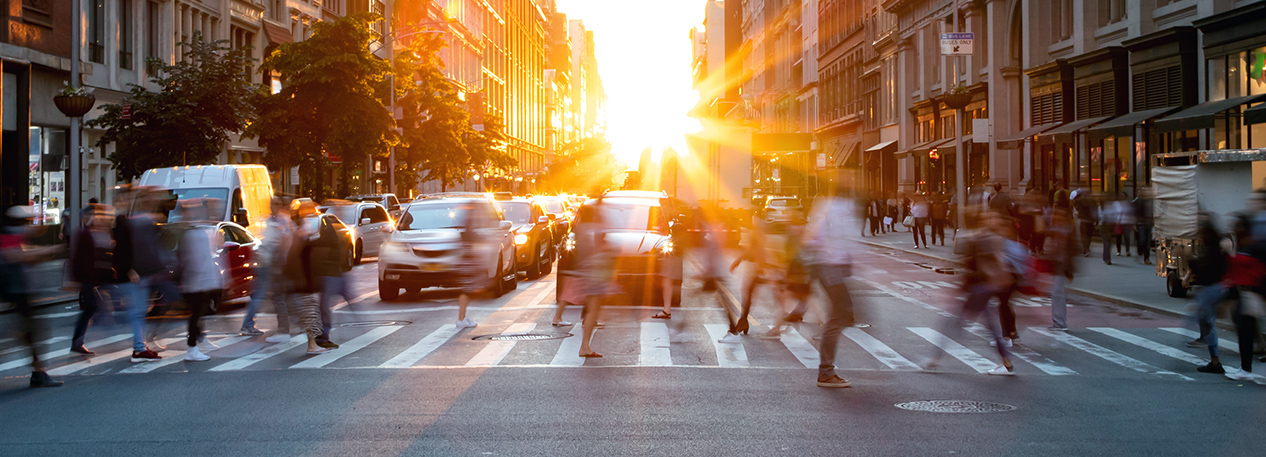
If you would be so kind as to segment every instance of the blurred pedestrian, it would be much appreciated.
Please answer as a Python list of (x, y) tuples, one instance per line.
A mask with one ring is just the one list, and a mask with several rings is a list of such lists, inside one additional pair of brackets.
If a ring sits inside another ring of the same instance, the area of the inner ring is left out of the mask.
[(867, 202), (867, 216), (870, 222), (870, 230), (872, 236), (877, 236), (882, 233), (887, 233), (887, 228), (883, 223), (883, 219), (885, 215), (885, 205), (882, 199), (878, 198), (870, 198)]
[(1048, 264), (1052, 278), (1050, 289), (1052, 324), (1049, 330), (1060, 331), (1067, 331), (1067, 302), (1066, 285), (1073, 280), (1075, 272), (1075, 254), (1080, 251), (1070, 214), (1065, 210), (1057, 208), (1052, 213), (1051, 222), (1046, 231), (1044, 258)]
[(1116, 237), (1119, 226), (1119, 215), (1114, 200), (1106, 196), (1102, 196), (1099, 201), (1099, 219), (1098, 224), (1100, 237), (1102, 241), (1102, 261), (1108, 265), (1112, 265), (1111, 256), (1112, 242)]
[(740, 255), (736, 257), (729, 268), (731, 275), (744, 262), (751, 263), (750, 267), (743, 273), (742, 286), (741, 311), (737, 321), (732, 321), (728, 333), (735, 335), (748, 333), (749, 327), (748, 317), (749, 317), (754, 295), (758, 286), (762, 284), (770, 284), (774, 282), (770, 276), (774, 269), (773, 263), (767, 248), (767, 229), (762, 220), (754, 220), (752, 228), (747, 239), (747, 246)]
[(895, 223), (900, 220), (900, 207), (897, 199), (889, 194), (890, 196), (886, 201), (886, 219), (884, 219), (884, 224), (888, 232), (895, 232)]
[(337, 349), (339, 345), (331, 341), (333, 302), (340, 296), (350, 306), (355, 299), (344, 276), (351, 269), (352, 263), (351, 254), (353, 250), (351, 240), (341, 235), (328, 218), (323, 218), (319, 228), (316, 240), (312, 242), (314, 265), (314, 274), (319, 282), (320, 292), (318, 306), (322, 330), (316, 341), (319, 346), (330, 349)]
[(780, 339), (782, 326), (803, 322), (803, 318), (807, 311), (809, 299), (811, 295), (810, 275), (807, 269), (802, 237), (805, 229), (805, 223), (804, 216), (798, 216), (788, 225), (786, 238), (782, 256), (783, 268), (783, 274), (775, 295), (780, 310), (787, 310), (785, 305), (788, 300), (795, 302), (795, 306), (765, 332), (758, 334), (759, 338), (776, 340)]
[(577, 224), (574, 229), (576, 234), (576, 260), (579, 270), (576, 280), (580, 287), (574, 290), (580, 294), (578, 300), (583, 303), (581, 344), (578, 356), (588, 358), (599, 358), (603, 356), (591, 348), (592, 336), (598, 325), (602, 305), (609, 295), (614, 294), (614, 259), (605, 240), (606, 232), (601, 206), (601, 197), (595, 203), (583, 205), (578, 211)]
[(1089, 257), (1091, 242), (1097, 226), (1099, 217), (1098, 206), (1089, 192), (1083, 189), (1078, 189), (1072, 198), (1076, 227), (1078, 230), (1078, 240), (1080, 243), (1080, 253), (1084, 256)]
[(929, 221), (930, 207), (926, 197), (922, 195), (916, 195), (911, 205), (910, 214), (914, 219), (914, 223), (912, 231), (912, 236), (914, 240), (914, 248), (918, 250), (921, 240), (923, 248), (929, 248), (926, 235), (925, 228)]
[(299, 322), (308, 337), (307, 354), (314, 355), (325, 353), (331, 350), (316, 343), (322, 331), (318, 307), (319, 280), (315, 274), (313, 266), (314, 262), (312, 244), (319, 236), (321, 219), (312, 200), (294, 201), (292, 207), (294, 215), (299, 219), (286, 259), (284, 270), (289, 287), (289, 291), (293, 293), (294, 309), (298, 313)]
[(1144, 264), (1151, 264), (1150, 256), (1152, 249), (1152, 236), (1154, 224), (1154, 211), (1152, 201), (1155, 192), (1150, 188), (1144, 188), (1139, 190), (1138, 194), (1132, 202), (1136, 226), (1136, 235), (1138, 258), (1136, 259)]
[(90, 324), (103, 304), (101, 287), (108, 287), (118, 281), (112, 268), (113, 242), (111, 235), (110, 218), (105, 209), (95, 206), (84, 214), (88, 219), (87, 224), (75, 237), (75, 243), (71, 251), (70, 257), (72, 280), (79, 284), (79, 302), (80, 312), (75, 325), (71, 345), (71, 352), (87, 355), (95, 354), (85, 347), (85, 336)]
[(932, 244), (936, 246), (939, 237), (941, 247), (945, 245), (945, 236), (944, 229), (948, 226), (947, 219), (949, 212), (947, 205), (947, 200), (944, 193), (938, 193), (930, 198), (929, 211), (930, 209), (931, 233)]
[(284, 278), (279, 272), (285, 264), (285, 257), (293, 237), (295, 228), (289, 214), (289, 206), (281, 197), (274, 197), (271, 202), (271, 211), (258, 247), (254, 253), (254, 258), (251, 300), (247, 306), (244, 318), (239, 330), (239, 334), (252, 336), (263, 335), (263, 331), (257, 328), (255, 318), (263, 302), (271, 301), (275, 307), (278, 321), (277, 331), (273, 337), (266, 338), (266, 342), (289, 342), (289, 315), (284, 295)]
[[(116, 219), (113, 235), (115, 240), (114, 265), (115, 273), (128, 279), (121, 280), (116, 287), (118, 297), (126, 302), (126, 312), (133, 334), (133, 353), (129, 361), (135, 363), (161, 361), (157, 352), (147, 346), (145, 339), (146, 316), (151, 305), (150, 296), (164, 279), (160, 277), (168, 266), (160, 247), (158, 227), (154, 212), (157, 202), (151, 192), (146, 190), (138, 190), (131, 193), (130, 206), (126, 195), (122, 204), (115, 207), (122, 209), (130, 207), (130, 217), (121, 210)], [(169, 303), (184, 299), (164, 286), (162, 291), (163, 299)]]
[(845, 237), (850, 204), (845, 197), (847, 189), (842, 183), (837, 185), (833, 196), (821, 199), (814, 204), (804, 236), (807, 246), (813, 253), (811, 263), (814, 273), (827, 294), (830, 305), (821, 335), (820, 362), (817, 383), (819, 387), (843, 388), (851, 386), (850, 382), (838, 376), (835, 371), (835, 359), (839, 337), (844, 328), (854, 325), (854, 310), (847, 283), (852, 271), (853, 259), (853, 244)]
[(1125, 256), (1131, 257), (1131, 240), (1132, 240), (1136, 222), (1133, 205), (1121, 196), (1113, 201), (1114, 212), (1116, 213), (1117, 221), (1115, 241), (1117, 257), (1121, 256), (1122, 247), (1124, 246)]
[(1260, 384), (1266, 385), (1266, 376), (1253, 373), (1254, 346), (1258, 331), (1258, 320), (1266, 316), (1266, 299), (1263, 299), (1263, 286), (1266, 282), (1266, 243), (1256, 241), (1252, 234), (1252, 215), (1242, 214), (1235, 219), (1234, 229), (1236, 252), (1229, 258), (1227, 273), (1223, 283), (1228, 287), (1227, 296), (1234, 302), (1231, 315), (1236, 331), (1241, 361), (1241, 370), (1232, 372), (1226, 372), (1225, 376), (1236, 381), (1250, 381)]
[(1183, 282), (1197, 287), (1195, 295), (1197, 305), (1193, 317), (1197, 324), (1199, 335), (1195, 340), (1185, 343), (1188, 348), (1207, 348), (1211, 358), (1209, 363), (1196, 369), (1201, 372), (1219, 374), (1226, 373), (1220, 362), (1218, 346), (1219, 342), (1216, 324), (1219, 305), (1227, 295), (1227, 288), (1223, 283), (1226, 274), (1228, 258), (1221, 245), (1222, 236), (1217, 229), (1211, 215), (1201, 211), (1197, 216), (1197, 239), (1199, 243), (1195, 246), (1196, 252), (1191, 258), (1187, 259), (1188, 273)]
[[(1010, 300), (1013, 294), (1017, 292), (1020, 285), (1024, 282), (1032, 279), (1030, 268), (1031, 259), (1028, 248), (1017, 239), (1017, 232), (1012, 224), (1004, 222), (998, 226), (997, 230), (1002, 246), (1002, 252), (1003, 266), (1012, 277), (1009, 285), (1003, 286), (997, 291), (999, 320), (1003, 337), (1001, 342), (1009, 348), (1018, 337), (1015, 311)], [(997, 342), (990, 342), (991, 346), (995, 346)]]
[[(201, 320), (210, 310), (211, 304), (218, 299), (226, 281), (224, 277), (226, 269), (217, 263), (216, 253), (221, 247), (221, 237), (214, 226), (193, 226), (183, 232), (178, 253), (179, 262), (181, 266), (180, 285), (183, 298), (189, 309), (187, 344), (188, 348), (184, 356), (185, 361), (195, 362), (210, 360), (209, 356), (200, 351), (198, 344), (204, 337)], [(182, 201), (181, 212), (184, 220), (200, 221), (208, 218), (206, 199), (196, 198)]]
[[(458, 298), (459, 304), (457, 319), (454, 326), (458, 329), (471, 328), (478, 326), (475, 322), (466, 317), (466, 310), (473, 295), (485, 289), (489, 284), (484, 268), (486, 261), (480, 253), (484, 251), (485, 241), (481, 239), (479, 228), (485, 226), (490, 221), (483, 221), (483, 212), (471, 204), (463, 204), (460, 214), (463, 219), (460, 229), (460, 237), (462, 249), (459, 271), (462, 278), (462, 291)], [(500, 281), (502, 278), (492, 278), (493, 281)]]
[(30, 349), (32, 374), (30, 380), (30, 387), (55, 387), (63, 385), (62, 381), (51, 378), (46, 372), (41, 356), (36, 349), (36, 341), (40, 340), (38, 335), (39, 327), (35, 319), (26, 282), (27, 268), (32, 264), (49, 259), (57, 250), (52, 247), (37, 247), (28, 245), (30, 221), (37, 216), (29, 206), (11, 206), (4, 211), (3, 224), (0, 228), (0, 301), (8, 302), (15, 308), (20, 317), (19, 340)]

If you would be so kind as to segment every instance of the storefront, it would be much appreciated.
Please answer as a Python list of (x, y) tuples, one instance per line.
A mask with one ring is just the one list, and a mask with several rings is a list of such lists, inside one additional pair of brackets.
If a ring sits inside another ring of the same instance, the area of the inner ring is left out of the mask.
[(1266, 124), (1250, 113), (1266, 110), (1266, 32), (1266, 4), (1259, 3), (1243, 7), (1196, 22), (1203, 35), (1206, 102), (1162, 119), (1158, 124), (1162, 129), (1183, 132), (1199, 131), (1200, 147), (1208, 149), (1266, 148)]
[(1027, 144), (1028, 150), (1026, 154), (1028, 170), (1027, 179), (1022, 183), (1025, 188), (1036, 188), (1045, 192), (1051, 189), (1057, 176), (1061, 183), (1067, 182), (1070, 172), (1068, 164), (1071, 163), (1068, 152), (1054, 142), (1035, 135), (1048, 131), (1073, 120), (1074, 115), (1072, 99), (1073, 91), (1073, 68), (1065, 60), (1058, 60), (1026, 70), (1030, 80), (1030, 125), (1047, 128), (1025, 130), (1009, 141), (1028, 139)]

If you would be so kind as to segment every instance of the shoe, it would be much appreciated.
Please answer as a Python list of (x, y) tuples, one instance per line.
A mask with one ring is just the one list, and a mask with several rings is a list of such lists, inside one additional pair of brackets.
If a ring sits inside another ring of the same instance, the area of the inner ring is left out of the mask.
[(561, 327), (572, 326), (575, 324), (574, 323), (567, 321), (560, 321), (558, 322), (554, 322), (550, 324), (555, 327)]
[(478, 325), (468, 318), (456, 321), (455, 326), (458, 329), (473, 328)]
[[(1004, 347), (1009, 348), (1013, 347), (1013, 342), (1010, 338), (1005, 338), (1004, 337), (1003, 342)], [(989, 344), (990, 347), (997, 347), (997, 342), (995, 341), (990, 341)]]
[(925, 371), (932, 372), (936, 371), (937, 367), (939, 363), (939, 357), (934, 357), (926, 360), (918, 366)]
[(248, 336), (256, 336), (263, 335), (264, 332), (254, 327), (242, 327), (239, 331), (239, 335)]
[(738, 334), (732, 333), (728, 333), (717, 341), (720, 343), (725, 344), (741, 344), (741, 339)]
[(328, 340), (317, 340), (316, 343), (319, 347), (330, 349), (336, 349), (340, 346)]
[(1207, 348), (1207, 342), (1202, 339), (1196, 339), (1185, 343), (1186, 347), (1191, 348)]
[(1226, 372), (1225, 376), (1230, 379), (1240, 381), (1254, 381), (1255, 376), (1253, 373), (1240, 370), (1230, 372)]
[(307, 350), (306, 354), (311, 355), (316, 355), (325, 353), (330, 352), (331, 349), (323, 347), (319, 347), (316, 349), (311, 349)]
[(793, 323), (803, 322), (803, 314), (791, 313), (784, 318), (784, 322)]
[(133, 363), (156, 362), (162, 359), (155, 351), (148, 349), (141, 351), (133, 351), (130, 360)]
[(70, 352), (76, 353), (84, 355), (94, 355), (95, 353), (89, 350), (83, 345), (72, 346)]
[(742, 334), (746, 335), (750, 329), (750, 325), (747, 319), (744, 319), (739, 321), (735, 327), (735, 331), (734, 333), (738, 334)]
[(780, 328), (776, 327), (771, 327), (770, 329), (764, 332), (758, 332), (757, 337), (764, 340), (780, 340), (781, 336)]
[(1226, 371), (1220, 363), (1212, 361), (1206, 365), (1200, 366), (1195, 369), (1199, 372), (1206, 373), (1222, 374), (1226, 374)]
[(1069, 327), (1065, 327), (1055, 326), (1053, 325), (1047, 328), (1051, 331), (1065, 332), (1069, 331)]
[(657, 319), (671, 319), (671, 315), (670, 313), (662, 311), (652, 316), (652, 318)]
[(1015, 376), (1015, 371), (1014, 367), (1008, 367), (1000, 365), (995, 368), (987, 372), (988, 375), (997, 376)]
[(277, 333), (264, 339), (266, 343), (289, 343), (291, 340), (291, 336), (287, 333)]
[(817, 386), (829, 388), (847, 388), (851, 387), (851, 383), (848, 381), (843, 379), (836, 375), (831, 375), (827, 377), (819, 377), (817, 381)]
[(197, 362), (210, 360), (210, 357), (204, 354), (195, 346), (187, 350), (184, 356), (184, 361)]
[(35, 388), (44, 387), (57, 387), (61, 386), (65, 383), (59, 380), (55, 380), (49, 376), (46, 372), (40, 371), (36, 371), (31, 374), (30, 386)]
[(595, 328), (597, 329), (601, 329), (605, 328), (605, 323), (603, 322), (598, 322), (595, 324)]

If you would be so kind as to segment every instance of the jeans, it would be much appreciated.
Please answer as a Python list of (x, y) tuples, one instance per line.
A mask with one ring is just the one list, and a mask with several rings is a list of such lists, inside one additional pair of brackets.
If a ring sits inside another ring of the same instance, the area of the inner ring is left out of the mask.
[(99, 309), (99, 304), (97, 298), (97, 286), (89, 284), (81, 284), (79, 295), (79, 301), (80, 313), (75, 324), (72, 342), (72, 347), (78, 347), (84, 345), (84, 341), (87, 330), (93, 318)]
[(1014, 309), (1010, 302), (1011, 297), (1018, 288), (1014, 285), (998, 292), (997, 297), (999, 301), (998, 311), (1002, 334), (1009, 339), (1016, 339), (1018, 335), (1016, 324), (1016, 318)]
[(925, 228), (929, 220), (927, 217), (914, 217), (914, 225), (912, 229), (912, 234), (915, 246), (918, 247), (921, 241), (924, 247), (928, 246)]
[(263, 301), (267, 300), (273, 296), (273, 290), (271, 290), (273, 283), (272, 277), (274, 273), (271, 269), (262, 265), (254, 267), (253, 274), (253, 279), (251, 299), (246, 308), (245, 315), (241, 327), (244, 329), (254, 328), (256, 324), (255, 318)]
[(819, 380), (834, 375), (834, 366), (839, 337), (844, 329), (854, 324), (855, 320), (853, 306), (845, 279), (848, 275), (849, 266), (843, 265), (819, 265), (816, 269), (818, 279), (828, 295), (830, 306), (826, 322), (824, 322), (820, 348)]
[(1067, 328), (1067, 324), (1066, 320), (1067, 314), (1067, 299), (1065, 287), (1068, 281), (1067, 277), (1062, 274), (1056, 274), (1054, 276), (1050, 293), (1051, 303), (1052, 326), (1059, 328)]
[(1137, 244), (1136, 248), (1139, 255), (1142, 256), (1145, 262), (1150, 261), (1150, 256), (1152, 248), (1152, 237), (1153, 225), (1148, 225), (1140, 224), (1136, 226), (1137, 230), (1137, 235), (1136, 240)]
[(1119, 224), (1121, 233), (1115, 236), (1117, 254), (1120, 255), (1123, 244), (1124, 245), (1126, 256), (1130, 256), (1131, 238), (1133, 231), (1133, 225)]
[(1197, 308), (1195, 317), (1201, 337), (1206, 341), (1208, 350), (1211, 357), (1218, 357), (1218, 338), (1216, 325), (1217, 313), (1217, 306), (1227, 294), (1227, 288), (1220, 284), (1214, 284), (1207, 286), (1202, 286), (1196, 293)]
[(319, 339), (328, 340), (332, 326), (332, 303), (336, 297), (342, 297), (347, 304), (351, 305), (355, 297), (351, 295), (347, 279), (343, 276), (325, 276), (320, 277), (321, 289), (319, 300), (319, 311), (321, 322), (321, 334)]
[(945, 238), (944, 229), (947, 225), (945, 219), (932, 218), (930, 231), (933, 244), (936, 244), (939, 236), (940, 241), (940, 245), (945, 246)]
[[(944, 337), (952, 341), (956, 339), (964, 327), (962, 323), (966, 320), (975, 320), (979, 317), (984, 317), (978, 321), (985, 325), (989, 330), (995, 342), (996, 348), (1001, 358), (1006, 359), (1010, 357), (1010, 353), (1003, 341), (1003, 336), (999, 325), (999, 321), (988, 306), (989, 300), (999, 292), (996, 288), (986, 283), (981, 283), (970, 286), (967, 299), (963, 304), (958, 317), (947, 324), (942, 333)], [(938, 345), (933, 359), (939, 358), (943, 350)]]
[(153, 277), (140, 277), (137, 283), (126, 281), (115, 286), (116, 294), (121, 300), (126, 300), (125, 304), (126, 316), (133, 334), (133, 351), (143, 351), (147, 349), (144, 340), (146, 314), (149, 310), (151, 289)]
[(190, 315), (188, 319), (188, 330), (187, 345), (191, 348), (196, 347), (199, 341), (203, 336), (201, 324), (202, 317), (209, 311), (213, 293), (218, 293), (218, 291), (188, 292), (184, 296), (187, 305), (190, 311)]
[(1100, 224), (1100, 234), (1102, 241), (1102, 259), (1105, 264), (1111, 264), (1111, 251), (1112, 241), (1115, 236), (1114, 232), (1115, 228), (1113, 224), (1108, 224)]

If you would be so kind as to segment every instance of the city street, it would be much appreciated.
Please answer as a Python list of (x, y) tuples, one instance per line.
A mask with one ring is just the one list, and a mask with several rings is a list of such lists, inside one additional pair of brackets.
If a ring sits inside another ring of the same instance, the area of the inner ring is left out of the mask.
[[(161, 363), (130, 364), (127, 328), (101, 317), (93, 327), (86, 344), (98, 354), (88, 359), (66, 353), (75, 310), (60, 306), (42, 308), (46, 342), (37, 349), (51, 355), (50, 373), (67, 381), (61, 389), (27, 389), (27, 362), (11, 337), (15, 315), (0, 315), (0, 455), (263, 455), (728, 455), (1067, 455), (1249, 455), (1254, 441), (1236, 438), (1264, 420), (1266, 387), (1195, 372), (1206, 351), (1183, 347), (1191, 332), (1183, 320), (1073, 296), (1068, 334), (1048, 332), (1049, 308), (1043, 298), (1016, 299), (1021, 336), (1015, 348), (1016, 378), (985, 376), (998, 360), (983, 327), (971, 326), (954, 338), (935, 373), (919, 370), (958, 301), (957, 278), (927, 259), (890, 249), (862, 248), (851, 287), (861, 324), (844, 332), (837, 363), (841, 375), (854, 383), (849, 390), (815, 387), (817, 311), (779, 341), (757, 339), (757, 326), (736, 346), (715, 343), (727, 328), (722, 306), (737, 307), (737, 281), (731, 278), (719, 300), (702, 294), (693, 276), (698, 260), (688, 257), (683, 305), (668, 321), (650, 319), (657, 306), (609, 305), (593, 344), (603, 359), (578, 358), (579, 328), (552, 327), (555, 275), (519, 283), (518, 289), (499, 299), (476, 299), (470, 312), (479, 327), (455, 332), (456, 296), (448, 291), (428, 291), (389, 304), (377, 300), (372, 259), (352, 271), (358, 302), (336, 309), (333, 339), (343, 347), (320, 356), (306, 356), (299, 342), (275, 345), (229, 333), (240, 325), (241, 308), (206, 319), (217, 349), (206, 363), (182, 361), (184, 319), (164, 321), (159, 339), (169, 345)], [(943, 413), (899, 408), (897, 404), (941, 400), (976, 413)], [(760, 291), (753, 320), (766, 326), (777, 315), (767, 291)], [(497, 341), (471, 339), (502, 334), (542, 335)], [(565, 319), (579, 322), (580, 309), (568, 308)], [(274, 328), (274, 317), (267, 313), (259, 328)], [(1223, 362), (1235, 367), (1235, 353), (1228, 348)]]

